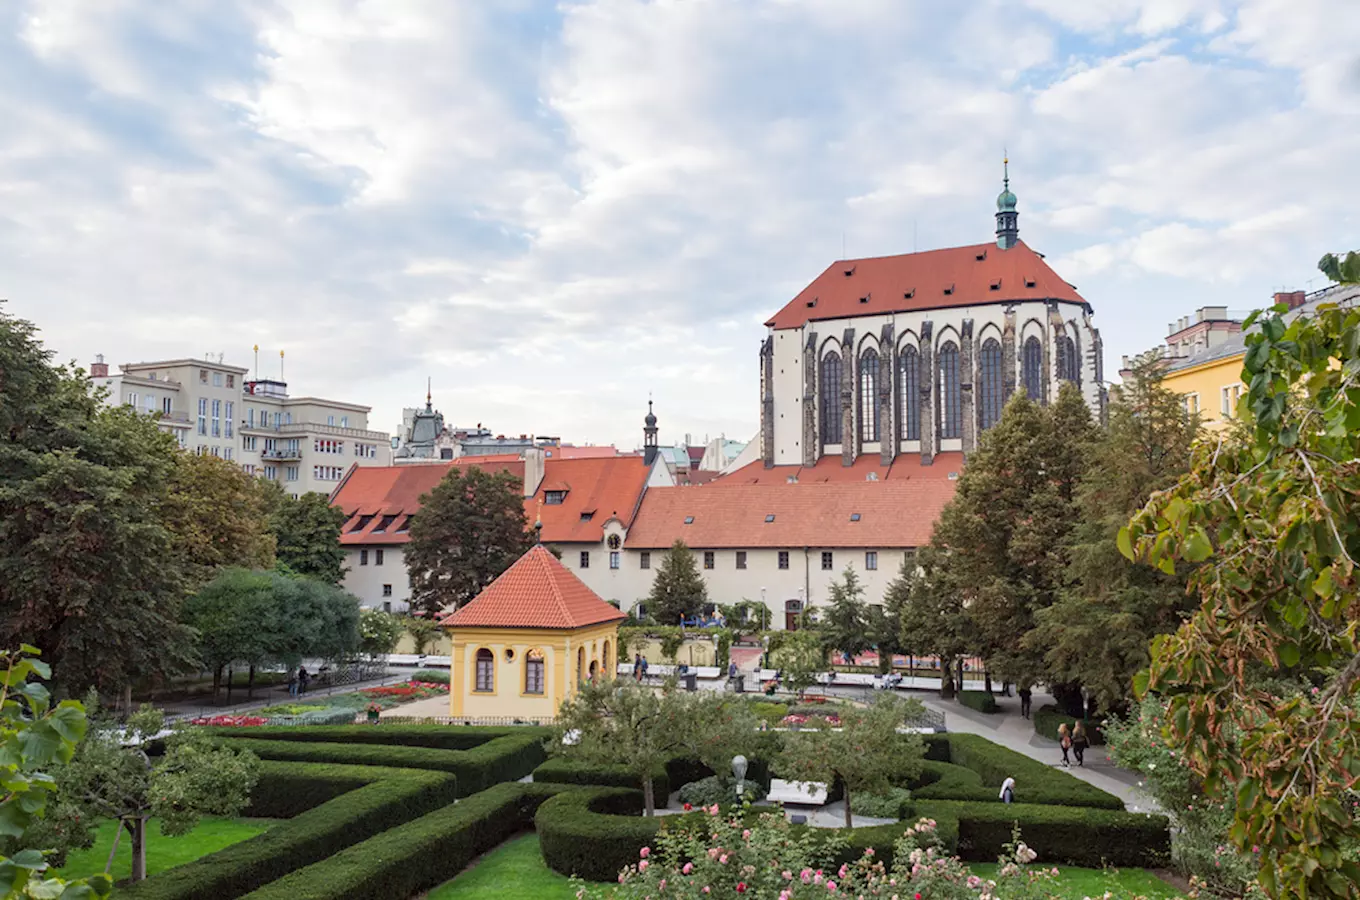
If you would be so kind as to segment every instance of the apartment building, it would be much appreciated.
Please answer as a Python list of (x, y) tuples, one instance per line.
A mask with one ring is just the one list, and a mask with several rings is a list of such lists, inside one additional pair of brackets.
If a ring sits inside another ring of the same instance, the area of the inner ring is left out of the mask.
[(247, 379), (248, 369), (227, 364), (220, 358), (186, 359), (122, 364), (114, 375), (101, 355), (90, 367), (90, 384), (105, 389), (105, 403), (126, 405), (156, 418), (161, 429), (173, 433), (182, 449), (237, 462), (247, 473), (275, 482), (293, 496), (312, 491), (329, 494), (352, 466), (385, 466), (391, 463), (390, 436), (368, 428), (369, 406), (310, 397), (290, 397), (284, 380)]

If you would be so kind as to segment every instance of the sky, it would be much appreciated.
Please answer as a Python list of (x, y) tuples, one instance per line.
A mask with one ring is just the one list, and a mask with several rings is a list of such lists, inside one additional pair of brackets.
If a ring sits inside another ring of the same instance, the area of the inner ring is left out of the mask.
[(1092, 304), (1106, 347), (1105, 369), (1164, 340), (1169, 322), (1208, 304), (1242, 311), (1266, 304), (1275, 290), (1322, 288), (1315, 263), (1324, 252), (1360, 249), (1360, 9), (1353, 0), (611, 0), (571, 2), (383, 0), (4, 0), (0, 15), (0, 293), (8, 313), (36, 321), (58, 360), (125, 362), (222, 354), (231, 362), (276, 375), (282, 349), (291, 391), (372, 405), (371, 427), (395, 432), (402, 408), (423, 402), (427, 376), (448, 422), (636, 448), (649, 395), (655, 400), (662, 442), (755, 435), (759, 417), (757, 356), (766, 320), (834, 260), (990, 241), (1003, 152), (1009, 153), (1022, 237)]

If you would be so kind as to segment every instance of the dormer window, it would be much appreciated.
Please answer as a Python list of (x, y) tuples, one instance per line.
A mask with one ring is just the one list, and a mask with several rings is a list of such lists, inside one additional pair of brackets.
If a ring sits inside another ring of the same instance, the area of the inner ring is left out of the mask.
[(1025, 277), (1024, 282), (1026, 288), (1033, 288), (1036, 286), (1036, 282), (1034, 278), (1029, 277)]
[(852, 265), (843, 270), (846, 277), (850, 277), (854, 274), (856, 267)]
[(686, 516), (684, 520), (684, 524), (688, 525), (693, 524), (694, 520), (694, 516)]
[(877, 472), (870, 472), (866, 474), (866, 481), (871, 482), (875, 482), (879, 480)]
[(951, 282), (951, 284), (945, 287), (942, 293), (947, 296), (954, 294), (954, 286)]
[(996, 279), (991, 282), (989, 286), (991, 291), (999, 291), (1001, 284), (1001, 279)]
[(593, 517), (593, 512), (588, 511), (580, 513), (580, 522), (589, 522)]
[(775, 514), (767, 514), (764, 521), (767, 523), (773, 523), (775, 520)]
[(903, 295), (904, 299), (910, 299), (914, 298), (915, 290), (914, 288), (909, 288), (904, 291)]
[(866, 294), (860, 298), (860, 303), (865, 304), (869, 303), (871, 298), (871, 294)]
[(987, 251), (984, 249), (976, 254), (976, 261), (984, 261), (987, 255)]
[(861, 513), (852, 513), (850, 516), (850, 522), (859, 522), (861, 519)]
[(396, 519), (397, 515), (384, 515), (378, 525), (373, 531), (374, 534), (381, 533), (385, 533)]
[(567, 491), (561, 490), (551, 490), (545, 491), (544, 500), (545, 504), (550, 505), (561, 505), (564, 503)]
[(808, 300), (806, 304), (808, 308), (814, 308), (817, 304), (817, 298), (813, 298)]

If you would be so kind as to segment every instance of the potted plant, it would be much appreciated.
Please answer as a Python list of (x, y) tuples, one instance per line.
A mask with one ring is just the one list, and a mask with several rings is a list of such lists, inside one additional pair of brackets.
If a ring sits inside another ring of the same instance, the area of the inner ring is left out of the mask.
[(378, 703), (370, 703), (367, 707), (367, 717), (370, 724), (377, 724), (379, 721), (382, 708)]

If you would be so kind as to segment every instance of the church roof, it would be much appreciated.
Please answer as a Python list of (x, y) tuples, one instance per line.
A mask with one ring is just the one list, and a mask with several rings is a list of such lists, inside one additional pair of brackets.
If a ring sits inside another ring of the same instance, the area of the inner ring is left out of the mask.
[(533, 547), (471, 601), (442, 619), (441, 624), (451, 627), (490, 627), (556, 629), (574, 629), (624, 619), (626, 614), (603, 600), (569, 571), (541, 544)]
[(1074, 287), (1061, 279), (1038, 253), (1021, 241), (1009, 249), (998, 248), (994, 242), (893, 256), (836, 261), (765, 324), (776, 329), (797, 328), (814, 321), (1008, 302), (1052, 299), (1086, 304)]
[(920, 480), (936, 479), (949, 480), (952, 473), (955, 479), (965, 466), (962, 452), (948, 451), (935, 454), (932, 466), (922, 466), (919, 453), (902, 453), (885, 467), (878, 453), (863, 454), (850, 466), (843, 466), (841, 455), (827, 455), (822, 457), (811, 467), (796, 465), (778, 465), (767, 468), (759, 459), (712, 482), (716, 487), (734, 484), (767, 484), (802, 483), (851, 483), (873, 481), (901, 480), (909, 478)]

